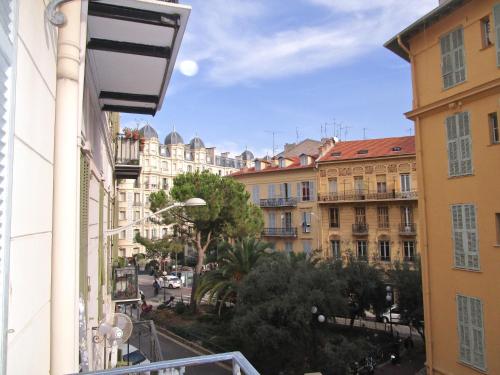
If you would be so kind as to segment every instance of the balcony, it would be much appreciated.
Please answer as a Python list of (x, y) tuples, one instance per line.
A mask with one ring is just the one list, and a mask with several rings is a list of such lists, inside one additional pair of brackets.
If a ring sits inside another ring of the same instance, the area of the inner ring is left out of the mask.
[(297, 205), (297, 199), (295, 198), (270, 198), (268, 199), (260, 199), (260, 207), (265, 208), (287, 207), (296, 207)]
[(142, 202), (140, 201), (134, 201), (133, 204), (133, 206), (142, 206)]
[(333, 193), (322, 193), (318, 194), (318, 199), (319, 203), (342, 202), (369, 201), (401, 200), (414, 200), (418, 199), (418, 195), (417, 191), (399, 192), (394, 191), (388, 192), (371, 192), (368, 190), (352, 190), (348, 191)]
[(116, 302), (134, 301), (139, 299), (138, 278), (138, 272), (136, 267), (124, 267), (120, 268), (113, 268), (113, 285), (112, 300)]
[(186, 368), (210, 364), (214, 364), (224, 362), (228, 362), (232, 368), (231, 373), (235, 375), (260, 375), (259, 373), (245, 357), (239, 352), (224, 353), (177, 359), (130, 366), (98, 371), (83, 373), (76, 373), (72, 375), (94, 374), (95, 375), (100, 374), (105, 375), (146, 374), (152, 373), (173, 374), (177, 374), (192, 373), (189, 371), (186, 372)]
[(354, 224), (352, 224), (352, 231), (353, 235), (367, 235), (368, 233), (368, 224), (358, 223)]
[(407, 263), (411, 263), (415, 262), (416, 259), (414, 255), (410, 256), (404, 256), (403, 260)]
[(263, 236), (276, 237), (296, 237), (297, 235), (297, 228), (295, 227), (289, 227), (287, 228), (264, 228), (262, 234)]
[(399, 232), (401, 236), (415, 236), (416, 234), (416, 224), (414, 223), (401, 223), (399, 227)]
[(141, 172), (141, 167), (139, 161), (139, 140), (135, 140), (132, 138), (127, 138), (122, 135), (118, 135), (116, 139), (115, 169), (115, 175), (117, 179), (137, 179)]

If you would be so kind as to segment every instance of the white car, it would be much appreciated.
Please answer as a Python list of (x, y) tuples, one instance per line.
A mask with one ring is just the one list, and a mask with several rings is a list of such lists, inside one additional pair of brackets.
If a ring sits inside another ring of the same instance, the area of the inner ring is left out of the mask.
[(167, 275), (169, 276), (161, 277), (158, 281), (161, 288), (166, 288), (164, 287), (171, 289), (175, 288), (179, 288), (183, 285), (181, 285), (181, 280), (176, 276), (175, 276)]
[(397, 305), (393, 305), (392, 307), (382, 314), (382, 319), (384, 323), (390, 323), (392, 320), (392, 323), (400, 323), (402, 322), (399, 308)]

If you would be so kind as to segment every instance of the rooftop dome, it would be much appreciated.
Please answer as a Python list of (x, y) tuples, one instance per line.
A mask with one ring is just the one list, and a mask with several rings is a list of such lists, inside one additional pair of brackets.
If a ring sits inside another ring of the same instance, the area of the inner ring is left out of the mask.
[(205, 148), (204, 142), (198, 137), (194, 137), (190, 142), (190, 148), (192, 149), (196, 149)]
[(166, 136), (164, 143), (165, 145), (176, 144), (184, 144), (184, 142), (181, 136), (175, 131), (173, 131)]
[(255, 159), (253, 153), (248, 150), (245, 150), (241, 155), (242, 160), (246, 161)]
[(158, 138), (158, 135), (156, 131), (153, 127), (148, 124), (144, 125), (139, 131), (140, 135), (146, 139), (157, 138)]

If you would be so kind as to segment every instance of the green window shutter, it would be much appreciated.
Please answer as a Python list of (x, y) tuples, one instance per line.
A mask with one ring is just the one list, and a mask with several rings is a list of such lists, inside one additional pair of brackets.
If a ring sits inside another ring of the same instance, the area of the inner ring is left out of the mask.
[(453, 60), (454, 66), (453, 68), (455, 76), (455, 84), (465, 81), (465, 76), (466, 72), (465, 65), (465, 55), (463, 39), (463, 28), (455, 30), (452, 34)]
[(464, 232), (464, 227), (462, 207), (461, 205), (453, 205), (452, 208), (452, 231), (453, 236), (454, 252), (455, 266), (461, 268), (465, 267), (465, 255)]
[(472, 141), (471, 139), (469, 119), (469, 114), (466, 112), (462, 112), (457, 115), (458, 125), (458, 130), (460, 142), (459, 145), (460, 169), (460, 174), (463, 175), (472, 174), (472, 166), (471, 145)]
[(483, 369), (485, 368), (484, 341), (483, 314), (482, 300), (475, 298), (469, 298), (470, 314), (471, 321), (472, 355), (472, 364), (477, 367)]
[(464, 241), (466, 245), (467, 267), (471, 269), (479, 269), (479, 255), (477, 241), (476, 214), (474, 205), (464, 205), (464, 211), (465, 237)]
[(460, 28), (445, 35), (440, 38), (441, 54), (441, 66), (443, 83), (443, 87), (446, 89), (464, 81), (466, 77), (466, 69), (465, 54), (463, 32), (463, 28)]
[(90, 173), (89, 162), (83, 154), (81, 154), (80, 159), (80, 250), (79, 265), (80, 271), (79, 286), (80, 294), (87, 305), (88, 297), (88, 234), (89, 212), (89, 193)]
[(447, 139), (448, 147), (448, 158), (449, 176), (455, 176), (459, 175), (459, 167), (458, 144), (458, 134), (456, 121), (456, 117), (455, 115), (449, 116), (446, 120)]
[(451, 33), (441, 37), (440, 43), (441, 47), (441, 65), (443, 82), (444, 88), (452, 87), (454, 83), (453, 68), (453, 58), (451, 48)]
[(471, 363), (471, 354), (470, 325), (469, 313), (468, 304), (468, 300), (466, 296), (457, 295), (457, 319), (458, 323), (459, 339), (459, 344), (460, 360), (467, 363)]
[(494, 23), (496, 42), (496, 50), (497, 62), (497, 66), (500, 67), (500, 4), (496, 4), (493, 9)]

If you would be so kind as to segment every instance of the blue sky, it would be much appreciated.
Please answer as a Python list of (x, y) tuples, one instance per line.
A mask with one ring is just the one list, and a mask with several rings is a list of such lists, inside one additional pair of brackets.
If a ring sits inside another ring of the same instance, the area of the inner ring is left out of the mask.
[[(136, 122), (148, 122), (156, 128), (162, 140), (174, 126), (187, 143), (196, 134), (202, 138), (207, 146), (216, 146), (219, 152), (229, 151), (234, 155), (247, 148), (259, 156), (272, 153), (272, 131), (276, 132), (275, 145), (278, 151), (286, 142), (296, 142), (298, 132), (299, 139), (310, 138), (319, 139), (322, 135), (322, 125), (327, 124), (327, 136), (334, 135), (334, 122), (347, 128), (341, 138), (348, 140), (363, 138), (364, 127), (366, 138), (411, 135), (412, 123), (404, 118), (403, 113), (411, 109), (411, 85), (409, 64), (381, 46), (388, 39), (437, 5), (438, 0), (193, 0), (182, 2), (192, 4), (192, 12), (177, 62), (162, 109), (156, 116), (122, 115), (122, 126), (135, 126)], [(195, 61), (199, 72), (191, 77), (181, 73), (182, 61)]]

